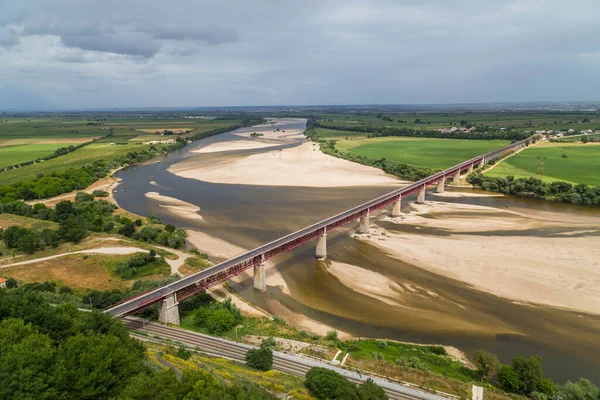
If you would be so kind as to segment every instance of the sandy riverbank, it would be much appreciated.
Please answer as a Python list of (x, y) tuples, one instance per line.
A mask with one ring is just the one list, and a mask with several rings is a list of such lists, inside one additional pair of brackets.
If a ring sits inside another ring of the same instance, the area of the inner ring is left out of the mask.
[[(580, 216), (577, 222), (564, 222), (565, 216), (552, 212), (539, 212), (531, 209), (525, 214), (520, 212), (480, 206), (434, 202), (423, 205), (412, 205), (417, 210), (398, 218), (382, 217), (382, 220), (422, 228), (419, 234), (387, 232), (384, 238), (378, 235), (360, 237), (400, 260), (439, 274), (464, 282), (480, 290), (502, 297), (525, 303), (534, 303), (598, 314), (600, 308), (600, 242), (598, 218)], [(441, 230), (447, 234), (434, 233), (431, 229)], [(544, 237), (540, 232), (548, 232)]]
[[(376, 168), (361, 165), (323, 154), (317, 144), (307, 141), (302, 134), (303, 129), (296, 129), (274, 132), (280, 124), (278, 123), (260, 131), (264, 136), (252, 139), (249, 135), (253, 132), (239, 133), (240, 139), (227, 142), (217, 142), (201, 148), (195, 152), (234, 151), (255, 148), (260, 148), (291, 144), (298, 144), (294, 148), (278, 149), (236, 158), (209, 165), (198, 165), (192, 158), (170, 166), (169, 171), (179, 176), (216, 183), (278, 186), (333, 187), (379, 185), (399, 186), (404, 183)], [(266, 127), (256, 127), (261, 129)]]

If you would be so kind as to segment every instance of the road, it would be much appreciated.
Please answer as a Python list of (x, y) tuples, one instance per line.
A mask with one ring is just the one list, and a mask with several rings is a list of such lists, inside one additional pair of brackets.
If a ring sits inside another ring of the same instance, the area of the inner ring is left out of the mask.
[[(246, 344), (230, 341), (198, 333), (143, 320), (139, 318), (130, 316), (123, 319), (124, 325), (134, 333), (145, 332), (148, 338), (158, 337), (181, 343), (187, 347), (201, 350), (206, 353), (243, 362), (247, 351), (257, 347)], [(274, 351), (273, 369), (279, 371), (303, 377), (313, 367), (321, 367), (334, 370), (355, 383), (361, 383), (370, 378), (378, 385), (384, 389), (391, 400), (444, 400), (457, 398), (449, 395), (432, 394), (419, 389), (391, 382), (366, 374), (361, 374), (331, 365), (311, 358)]]

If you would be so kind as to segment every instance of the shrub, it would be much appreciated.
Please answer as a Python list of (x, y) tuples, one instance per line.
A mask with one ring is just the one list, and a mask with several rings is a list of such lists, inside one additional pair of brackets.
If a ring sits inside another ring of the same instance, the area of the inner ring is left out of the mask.
[(333, 341), (338, 341), (338, 334), (337, 330), (331, 330), (333, 331), (328, 331), (325, 337), (326, 340)]
[(209, 332), (215, 334), (222, 334), (230, 330), (234, 327), (236, 322), (234, 317), (231, 312), (225, 309), (220, 309), (215, 311), (210, 315), (206, 321), (206, 325)]
[(94, 190), (92, 193), (93, 196), (96, 197), (108, 197), (109, 193), (107, 191), (101, 190)]
[(177, 357), (182, 359), (187, 360), (192, 356), (192, 352), (186, 349), (185, 347), (181, 346), (180, 346), (175, 354)]
[(249, 350), (245, 357), (246, 362), (249, 367), (262, 371), (267, 371), (272, 369), (273, 361), (273, 354), (272, 349), (260, 347), (262, 348)]
[(416, 357), (412, 357), (408, 359), (398, 358), (394, 361), (398, 365), (406, 368), (410, 368), (422, 371), (428, 371), (429, 369), (426, 363), (425, 363), (418, 358)]
[(429, 345), (431, 346), (427, 346), (428, 350), (433, 353), (439, 355), (448, 355), (448, 354), (444, 346), (438, 345)]
[(387, 349), (388, 345), (386, 341), (382, 340), (378, 341), (378, 347), (382, 349)]
[(372, 354), (375, 359), (378, 360), (384, 360), (384, 355), (381, 353), (377, 352), (373, 352)]
[(499, 370), (497, 375), (498, 383), (501, 388), (507, 392), (515, 393), (519, 392), (521, 387), (521, 383), (519, 375), (511, 366), (506, 365), (502, 365)]
[(139, 219), (134, 220), (136, 221), (134, 222), (137, 227), (143, 226), (142, 225), (143, 223), (141, 219), (137, 218)]
[(273, 348), (276, 346), (276, 342), (274, 338), (273, 337), (269, 337), (264, 339), (263, 339), (260, 345), (261, 348)]
[(350, 382), (345, 378), (336, 372), (325, 368), (317, 367), (312, 367), (306, 375), (305, 384), (306, 387), (314, 397), (320, 400), (334, 400), (338, 399), (343, 400), (359, 400), (359, 397), (356, 385)]
[(486, 351), (479, 349), (475, 354), (475, 364), (477, 367), (477, 373), (481, 381), (482, 380), (486, 379), (495, 374), (499, 364), (499, 362), (496, 356), (486, 352)]

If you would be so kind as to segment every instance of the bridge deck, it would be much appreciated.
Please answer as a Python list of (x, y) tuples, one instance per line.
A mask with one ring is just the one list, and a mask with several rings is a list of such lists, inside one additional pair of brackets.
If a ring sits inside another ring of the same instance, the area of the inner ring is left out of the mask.
[(295, 232), (253, 249), (198, 273), (186, 277), (155, 290), (127, 300), (104, 311), (119, 318), (132, 314), (160, 301), (174, 292), (180, 300), (228, 279), (251, 267), (258, 265), (261, 261), (297, 247), (317, 237), (323, 233), (344, 225), (353, 221), (373, 210), (384, 207), (401, 197), (406, 197), (426, 187), (479, 163), (483, 160), (495, 159), (533, 140), (528, 138), (482, 155), (478, 156), (372, 200)]

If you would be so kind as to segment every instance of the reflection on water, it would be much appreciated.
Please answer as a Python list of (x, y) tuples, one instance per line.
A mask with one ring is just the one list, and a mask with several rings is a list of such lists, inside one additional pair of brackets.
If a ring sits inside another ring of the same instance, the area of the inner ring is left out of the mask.
[[(291, 295), (284, 294), (278, 287), (270, 287), (266, 293), (256, 293), (248, 283), (232, 285), (242, 296), (266, 309), (271, 309), (266, 299), (276, 300), (293, 311), (357, 336), (381, 337), (400, 340), (454, 345), (468, 352), (484, 348), (499, 355), (502, 361), (507, 362), (515, 355), (541, 355), (548, 374), (559, 381), (585, 376), (591, 379), (598, 379), (592, 371), (600, 371), (600, 317), (542, 307), (524, 306), (471, 288), (460, 282), (428, 272), (392, 258), (368, 244), (348, 237), (348, 228), (328, 234), (329, 259), (358, 266), (383, 275), (402, 285), (408, 285), (415, 290), (414, 295), (404, 297), (402, 306), (389, 305), (342, 285), (328, 270), (327, 263), (314, 260), (314, 242), (273, 259), (287, 284)], [(262, 149), (223, 153), (195, 154), (193, 150), (210, 143), (238, 139), (231, 134), (223, 134), (194, 144), (152, 163), (123, 170), (118, 174), (123, 180), (114, 195), (124, 209), (142, 215), (152, 213), (177, 226), (199, 230), (245, 248), (252, 248), (389, 191), (389, 187), (315, 188), (214, 184), (179, 177), (168, 172), (167, 167), (184, 159), (189, 163), (214, 163), (222, 161), (224, 157), (236, 157), (268, 150)], [(444, 198), (443, 201), (525, 210), (531, 208), (585, 215), (599, 215), (597, 209), (557, 204), (521, 198), (467, 197), (463, 198)], [(203, 221), (182, 219), (167, 213), (143, 194), (155, 191), (199, 206)], [(444, 230), (431, 228), (416, 229), (408, 225), (380, 224), (387, 229), (427, 235), (451, 235)], [(519, 235), (546, 236), (565, 232), (533, 230), (519, 231)], [(484, 235), (507, 235), (506, 231), (488, 232)]]

